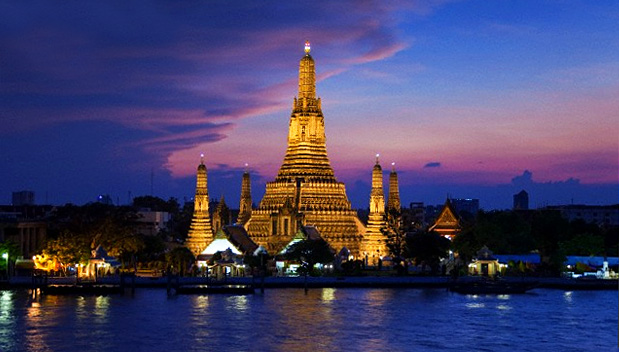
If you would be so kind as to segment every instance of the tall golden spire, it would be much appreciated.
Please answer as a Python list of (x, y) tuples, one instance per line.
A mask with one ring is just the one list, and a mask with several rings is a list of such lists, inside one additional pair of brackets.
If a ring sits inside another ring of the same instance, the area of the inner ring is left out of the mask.
[(278, 252), (289, 242), (299, 227), (308, 224), (314, 225), (324, 239), (336, 250), (346, 247), (353, 255), (358, 255), (364, 227), (357, 217), (347, 197), (344, 184), (337, 181), (327, 155), (324, 118), (321, 108), (321, 101), (316, 95), (316, 83), (315, 62), (310, 54), (311, 48), (309, 42), (305, 42), (305, 54), (299, 62), (299, 76), (298, 97), (295, 96), (289, 122), (288, 144), (284, 160), (274, 181), (267, 183), (265, 193), (257, 209), (252, 210), (251, 218), (246, 226), (247, 231), (255, 242), (266, 247), (269, 251)]
[(194, 212), (187, 240), (185, 244), (192, 252), (196, 256), (204, 250), (213, 239), (213, 234), (209, 212), (209, 199), (207, 185), (207, 170), (204, 164), (204, 155), (201, 153), (201, 162), (197, 169), (196, 191), (194, 201)]
[(299, 85), (298, 98), (295, 97), (289, 125), (288, 146), (284, 162), (279, 170), (278, 179), (292, 179), (312, 177), (322, 178), (327, 177), (332, 178), (334, 174), (327, 157), (324, 119), (321, 109), (320, 98), (316, 98), (315, 66), (313, 58), (309, 55), (310, 49), (309, 41), (305, 43), (305, 55), (301, 58), (299, 66)]
[(375, 164), (372, 171), (372, 187), (370, 195), (370, 209), (366, 231), (363, 238), (362, 253), (367, 259), (367, 264), (372, 265), (377, 265), (378, 259), (388, 254), (384, 236), (381, 230), (385, 225), (385, 206), (383, 188), (383, 180), (382, 169), (379, 162), (379, 154), (377, 154)]
[(370, 213), (379, 213), (384, 215), (385, 208), (384, 203), (383, 180), (382, 169), (379, 162), (379, 154), (376, 154), (376, 162), (373, 168), (372, 177), (372, 187), (370, 199)]
[(239, 215), (238, 216), (237, 223), (244, 225), (248, 222), (251, 217), (252, 209), (251, 187), (250, 176), (248, 169), (248, 164), (245, 164), (245, 170), (243, 174), (242, 180), (242, 184)]
[(398, 178), (397, 173), (395, 169), (395, 162), (392, 162), (392, 169), (390, 173), (389, 182), (389, 189), (387, 207), (389, 213), (392, 213), (394, 211), (399, 214), (401, 210), (401, 204), (399, 194), (399, 189)]

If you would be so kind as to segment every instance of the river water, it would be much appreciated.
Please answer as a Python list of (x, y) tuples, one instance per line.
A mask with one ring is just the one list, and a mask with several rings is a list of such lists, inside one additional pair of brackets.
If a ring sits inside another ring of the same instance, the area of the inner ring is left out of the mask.
[(618, 291), (572, 291), (537, 289), (523, 295), (473, 296), (450, 293), (442, 289), (326, 289), (311, 289), (306, 296), (302, 289), (267, 289), (263, 295), (182, 295), (168, 298), (164, 289), (137, 289), (135, 296), (40, 296), (33, 299), (27, 290), (0, 291), (0, 351), (218, 351), (537, 351), (617, 351), (618, 311)]

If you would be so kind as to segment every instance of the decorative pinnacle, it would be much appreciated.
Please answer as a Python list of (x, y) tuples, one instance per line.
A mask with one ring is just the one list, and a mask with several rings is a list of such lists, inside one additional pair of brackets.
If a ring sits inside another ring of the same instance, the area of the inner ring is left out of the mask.
[(244, 166), (246, 168), (243, 170), (247, 173), (248, 172), (248, 168), (249, 164), (247, 163), (245, 163)]
[(392, 172), (395, 172), (395, 162), (393, 162), (391, 163), (392, 167)]
[(380, 154), (378, 152), (376, 155), (376, 164), (379, 164), (379, 158)]
[(204, 162), (204, 153), (201, 153), (200, 156), (200, 161), (202, 165)]
[(309, 54), (311, 49), (309, 40), (306, 40), (305, 43), (305, 49), (304, 49), (306, 54)]

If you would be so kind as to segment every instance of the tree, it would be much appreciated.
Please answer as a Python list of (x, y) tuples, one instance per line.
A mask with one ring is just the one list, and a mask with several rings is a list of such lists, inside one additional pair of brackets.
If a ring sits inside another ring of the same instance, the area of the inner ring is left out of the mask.
[(58, 208), (50, 219), (50, 225), (49, 238), (46, 247), (46, 252), (52, 259), (65, 265), (79, 263), (85, 263), (90, 257), (91, 251), (102, 245), (110, 255), (119, 258), (123, 263), (142, 249), (144, 245), (142, 236), (137, 234), (137, 224), (138, 214), (130, 207), (119, 207), (98, 203), (92, 203), (83, 206), (67, 205)]
[(600, 255), (604, 253), (604, 238), (590, 233), (580, 233), (568, 240), (560, 243), (560, 250), (567, 255), (592, 256)]
[(450, 246), (450, 241), (444, 237), (435, 232), (419, 231), (406, 237), (406, 242), (408, 249), (408, 251), (417, 264), (421, 264), (424, 268), (427, 264), (431, 268), (432, 274), (437, 273), (441, 257), (442, 258), (447, 257)]
[(315, 264), (319, 263), (324, 264), (334, 261), (334, 254), (328, 244), (323, 239), (313, 240), (307, 239), (309, 240), (303, 240), (295, 243), (289, 247), (285, 255), (286, 259), (298, 261), (302, 263), (302, 268), (305, 274), (310, 273)]
[(195, 262), (195, 258), (192, 252), (188, 248), (184, 247), (177, 247), (168, 252), (165, 256), (168, 267), (173, 268), (177, 268), (178, 272), (181, 276), (185, 275), (190, 264), (192, 264)]
[(381, 228), (381, 231), (385, 237), (385, 240), (389, 253), (392, 257), (395, 264), (399, 267), (403, 257), (407, 255), (406, 250), (406, 242), (404, 233), (401, 224), (402, 220), (402, 216), (400, 211), (396, 209), (390, 209), (385, 216), (385, 226)]
[(8, 260), (4, 259), (5, 258), (0, 257), (0, 275), (4, 275), (7, 271), (7, 265), (9, 265), (9, 269), (11, 267), (9, 263), (14, 262), (15, 260), (21, 253), (19, 246), (15, 243), (11, 241), (0, 242), (0, 254), (6, 253), (8, 256)]
[(66, 230), (64, 230), (56, 239), (48, 239), (42, 253), (52, 260), (57, 262), (65, 275), (67, 274), (66, 270), (68, 266), (75, 264), (87, 264), (91, 255), (90, 240), (85, 236), (74, 235)]
[(179, 211), (179, 204), (177, 199), (173, 197), (166, 201), (162, 198), (151, 196), (142, 196), (133, 198), (133, 205), (134, 209), (139, 210), (145, 208), (149, 209), (152, 211), (158, 211), (167, 212), (171, 214), (177, 214)]
[(532, 218), (531, 227), (531, 233), (536, 242), (536, 246), (539, 251), (541, 260), (540, 266), (538, 267), (543, 274), (557, 276), (563, 269), (564, 263), (566, 259), (565, 254), (559, 244), (568, 239), (569, 229), (569, 223), (561, 215), (559, 211), (545, 211), (537, 211)]

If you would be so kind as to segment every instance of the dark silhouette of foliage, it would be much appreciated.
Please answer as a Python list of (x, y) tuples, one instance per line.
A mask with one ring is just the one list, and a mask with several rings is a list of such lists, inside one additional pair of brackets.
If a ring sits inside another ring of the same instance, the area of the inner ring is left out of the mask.
[(305, 271), (309, 273), (316, 263), (324, 264), (332, 262), (334, 259), (334, 254), (328, 244), (323, 239), (315, 240), (311, 240), (303, 240), (295, 243), (289, 247), (285, 255), (286, 259), (300, 262)]
[(408, 255), (407, 250), (405, 235), (402, 228), (402, 216), (401, 212), (395, 209), (390, 209), (385, 216), (385, 226), (380, 229), (385, 238), (385, 242), (389, 252), (392, 257), (393, 261), (396, 265), (400, 265), (402, 259)]
[(436, 274), (438, 271), (440, 259), (447, 257), (451, 242), (436, 232), (420, 231), (410, 234), (406, 237), (406, 242), (410, 256), (418, 266), (420, 263), (423, 267), (428, 266), (431, 268), (432, 274)]
[(195, 262), (195, 257), (189, 249), (185, 247), (177, 247), (166, 253), (165, 257), (168, 267), (172, 270), (183, 276), (188, 272), (189, 266)]

